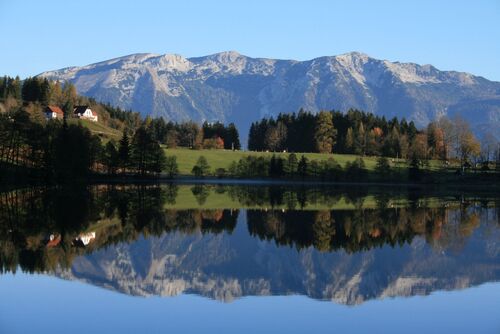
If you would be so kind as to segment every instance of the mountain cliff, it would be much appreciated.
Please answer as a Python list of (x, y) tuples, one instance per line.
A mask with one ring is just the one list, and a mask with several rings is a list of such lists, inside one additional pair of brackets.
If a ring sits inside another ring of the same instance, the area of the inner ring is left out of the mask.
[(438, 116), (460, 114), (469, 121), (477, 131), (492, 131), (500, 126), (500, 83), (466, 73), (439, 70), (432, 66), (379, 60), (357, 52), (302, 61), (253, 58), (231, 51), (202, 57), (186, 58), (179, 55), (135, 54), (81, 67), (73, 67), (41, 73), (41, 76), (57, 80), (73, 82), (81, 94), (147, 115), (178, 121), (186, 120), (235, 122), (242, 132), (242, 137), (246, 137), (250, 123), (262, 117), (297, 111), (301, 108), (312, 111), (337, 109), (344, 111), (350, 108), (357, 108), (388, 117), (404, 117), (423, 127)]

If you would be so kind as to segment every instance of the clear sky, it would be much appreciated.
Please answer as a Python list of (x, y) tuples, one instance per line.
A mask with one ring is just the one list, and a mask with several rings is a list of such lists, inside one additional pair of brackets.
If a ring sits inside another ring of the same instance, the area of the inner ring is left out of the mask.
[(222, 51), (234, 50), (249, 56), (304, 60), (327, 55), (335, 55), (351, 51), (360, 51), (377, 58), (434, 65), (439, 69), (464, 71), (500, 81), (500, 0), (450, 1), (446, 0), (384, 1), (369, 0), (347, 1), (318, 0), (298, 1), (257, 0), (247, 1), (201, 1), (179, 0), (174, 1), (126, 0), (117, 1), (93, 0), (45, 0), (0, 0), (0, 74), (27, 76), (35, 75), (43, 71), (76, 65), (83, 65), (138, 52), (175, 53), (188, 57), (205, 55)]

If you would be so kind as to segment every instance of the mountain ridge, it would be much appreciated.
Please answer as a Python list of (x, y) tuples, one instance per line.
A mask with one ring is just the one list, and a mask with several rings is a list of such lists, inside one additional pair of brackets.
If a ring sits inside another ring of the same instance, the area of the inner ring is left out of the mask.
[(74, 83), (79, 93), (123, 108), (137, 110), (144, 116), (164, 117), (174, 121), (194, 120), (198, 122), (207, 121), (234, 122), (244, 133), (253, 121), (287, 112), (295, 112), (302, 108), (310, 111), (359, 109), (388, 117), (404, 117), (422, 127), (431, 121), (445, 115), (452, 116), (458, 114), (471, 121), (473, 128), (480, 132), (493, 131), (500, 123), (500, 83), (467, 73), (454, 71), (441, 71), (430, 64), (422, 65), (377, 59), (357, 51), (334, 56), (325, 56), (303, 61), (248, 57), (235, 51), (225, 51), (205, 56), (187, 58), (177, 54), (163, 54), (143, 53), (133, 54), (79, 67), (72, 67), (41, 73), (42, 77)]

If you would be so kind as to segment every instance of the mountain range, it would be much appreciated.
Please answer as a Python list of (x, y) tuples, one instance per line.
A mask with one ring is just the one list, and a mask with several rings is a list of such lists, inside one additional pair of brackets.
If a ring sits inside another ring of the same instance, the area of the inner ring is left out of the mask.
[(265, 116), (275, 116), (280, 113), (295, 112), (301, 108), (314, 112), (333, 109), (344, 111), (355, 108), (391, 118), (395, 116), (413, 120), (419, 128), (444, 115), (452, 117), (457, 114), (468, 120), (477, 133), (488, 131), (497, 134), (500, 123), (500, 83), (466, 73), (451, 71), (441, 71), (432, 66), (379, 60), (357, 51), (336, 56), (321, 57), (305, 61), (252, 58), (230, 51), (202, 57), (188, 58), (173, 54), (135, 54), (80, 67), (72, 67), (41, 73), (42, 77), (75, 83), (78, 93), (125, 108), (140, 112), (144, 116), (162, 117), (175, 121), (213, 121), (234, 122), (240, 130), (244, 142), (251, 123)]

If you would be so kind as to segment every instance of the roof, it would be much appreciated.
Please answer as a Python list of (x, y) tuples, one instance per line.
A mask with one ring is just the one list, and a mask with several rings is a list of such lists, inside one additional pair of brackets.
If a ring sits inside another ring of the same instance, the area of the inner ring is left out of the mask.
[(46, 112), (52, 112), (57, 114), (64, 115), (63, 111), (57, 106), (50, 106), (50, 105), (46, 107)]
[(89, 107), (85, 105), (80, 105), (82, 106), (75, 106), (74, 110), (74, 114), (83, 114), (88, 108), (89, 110)]

